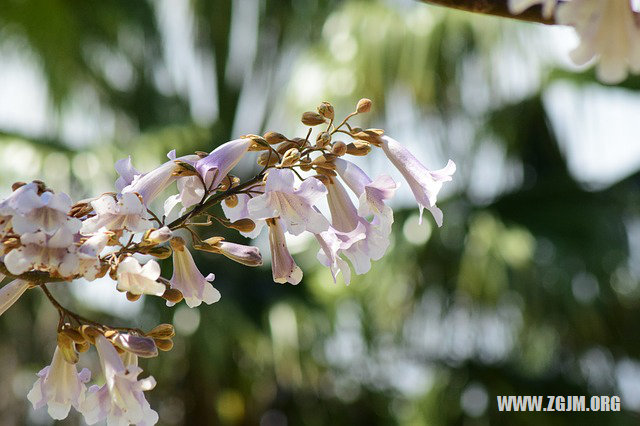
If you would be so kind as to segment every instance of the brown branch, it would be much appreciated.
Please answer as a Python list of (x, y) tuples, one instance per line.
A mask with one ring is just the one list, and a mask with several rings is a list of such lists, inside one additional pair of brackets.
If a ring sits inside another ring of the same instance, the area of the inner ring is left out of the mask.
[(1, 273), (12, 279), (18, 279), (29, 282), (35, 285), (39, 285), (47, 283), (57, 282), (68, 281), (69, 279), (58, 277), (51, 276), (48, 272), (38, 271), (31, 271), (18, 275), (11, 274), (6, 267), (4, 263), (0, 262), (0, 273)]
[(515, 15), (510, 12), (508, 6), (508, 0), (419, 0), (427, 3), (469, 12), (491, 15), (510, 18), (524, 21), (541, 23), (546, 24), (555, 24), (554, 18), (545, 18), (542, 14), (542, 9), (541, 5), (536, 5), (526, 10), (521, 14)]

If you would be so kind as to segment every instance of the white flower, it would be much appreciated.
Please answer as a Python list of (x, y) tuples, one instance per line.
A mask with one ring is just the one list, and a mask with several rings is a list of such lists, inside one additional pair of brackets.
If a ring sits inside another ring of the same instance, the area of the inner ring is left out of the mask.
[(13, 215), (12, 222), (13, 231), (19, 234), (32, 233), (40, 230), (50, 234), (64, 226), (68, 232), (74, 233), (78, 231), (81, 225), (80, 220), (67, 216), (73, 203), (68, 195), (63, 193), (55, 194), (47, 190), (38, 196), (38, 187), (34, 182), (22, 186), (16, 190), (0, 204), (0, 212)]
[(138, 193), (146, 206), (153, 200), (172, 183), (179, 178), (172, 173), (178, 168), (176, 161), (181, 161), (186, 163), (193, 164), (200, 158), (196, 155), (189, 155), (176, 158), (175, 153), (175, 149), (166, 155), (170, 160), (147, 173), (141, 174), (132, 166), (130, 158), (119, 160), (116, 164), (116, 170), (120, 173), (120, 177), (116, 182), (116, 187), (121, 190), (122, 194), (131, 193)]
[(222, 181), (227, 175), (239, 162), (248, 150), (252, 143), (252, 139), (244, 138), (230, 141), (221, 145), (214, 150), (206, 157), (198, 160), (195, 166), (209, 189), (215, 190)]
[[(211, 304), (217, 302), (221, 297), (219, 291), (212, 286), (210, 282), (214, 280), (215, 276), (211, 273), (205, 278), (198, 269), (189, 250), (185, 247), (184, 242), (181, 238), (176, 237), (171, 240), (171, 245), (173, 249), (173, 275), (170, 281), (171, 287), (179, 290), (182, 294), (187, 305), (192, 308), (198, 306), (203, 302), (207, 304)], [(166, 304), (171, 306), (171, 301)]]
[(0, 290), (0, 315), (1, 315), (16, 302), (25, 291), (29, 288), (30, 284), (29, 282), (17, 279), (12, 281), (9, 283), (4, 285)]
[(269, 231), (269, 237), (271, 256), (273, 280), (278, 283), (284, 283), (288, 282), (295, 285), (301, 281), (303, 274), (301, 269), (297, 266), (288, 249), (283, 228), (281, 223), (281, 219), (276, 218), (266, 220)]
[(629, 68), (634, 73), (640, 72), (640, 29), (629, 0), (573, 0), (559, 5), (556, 15), (557, 23), (573, 26), (580, 37), (580, 45), (571, 52), (571, 58), (578, 65), (584, 64), (594, 58), (598, 58), (599, 62), (596, 69), (597, 77), (605, 83), (617, 83), (625, 79)]
[(159, 244), (163, 243), (170, 240), (172, 236), (172, 232), (168, 226), (164, 226), (151, 232), (150, 232), (146, 240), (152, 243)]
[[(223, 211), (226, 217), (232, 222), (242, 219), (250, 218), (250, 215), (248, 207), (248, 203), (251, 198), (246, 194), (237, 194), (237, 205), (230, 207), (225, 202), (221, 202)], [(240, 234), (248, 238), (256, 238), (260, 233), (265, 224), (264, 220), (253, 219), (255, 226), (254, 230), (250, 232), (240, 232)], [(261, 186), (252, 188), (251, 190), (257, 192), (263, 192), (264, 188)]]
[(419, 224), (422, 220), (423, 209), (426, 208), (431, 212), (438, 226), (442, 226), (443, 215), (441, 210), (436, 206), (437, 196), (444, 182), (451, 181), (456, 168), (455, 164), (450, 159), (444, 168), (436, 171), (431, 171), (427, 169), (405, 148), (395, 140), (387, 136), (382, 136), (382, 148), (385, 154), (392, 163), (401, 173), (409, 185), (419, 206), (420, 215)]
[(106, 383), (100, 387), (95, 385), (90, 388), (84, 401), (81, 405), (80, 409), (87, 424), (93, 424), (106, 418), (108, 425), (153, 425), (159, 420), (156, 412), (150, 408), (143, 392), (154, 388), (156, 383), (152, 376), (138, 381), (137, 376), (142, 372), (141, 368), (134, 364), (125, 365), (112, 344), (104, 336), (98, 335), (95, 343), (99, 356)]
[(542, 13), (545, 18), (550, 18), (553, 14), (555, 7), (557, 3), (557, 0), (509, 0), (508, 6), (511, 13), (514, 14), (520, 14), (531, 7), (538, 4), (542, 5)]
[(103, 227), (107, 230), (114, 231), (125, 229), (132, 232), (142, 232), (151, 227), (151, 222), (144, 217), (147, 213), (147, 209), (138, 196), (133, 193), (125, 193), (117, 202), (111, 194), (105, 194), (90, 203), (96, 215), (88, 219), (83, 222), (81, 232), (84, 234), (89, 234), (97, 232)]
[(317, 256), (318, 260), (324, 265), (329, 267), (335, 284), (338, 272), (342, 272), (342, 274), (345, 284), (349, 285), (351, 277), (351, 270), (349, 264), (339, 256), (342, 252), (350, 248), (353, 244), (366, 238), (366, 229), (360, 222), (356, 228), (351, 233), (343, 233), (332, 228), (319, 234), (314, 234), (320, 246)]
[(293, 171), (288, 169), (271, 169), (267, 177), (264, 194), (251, 199), (248, 203), (250, 218), (254, 220), (259, 220), (279, 217), (282, 221), (288, 232), (294, 235), (298, 235), (305, 231), (319, 233), (328, 229), (329, 224), (325, 217), (312, 207), (317, 199), (327, 194), (327, 189), (318, 179), (312, 178), (305, 179), (297, 189), (294, 185), (295, 176)]
[(36, 375), (39, 377), (28, 394), (27, 397), (32, 404), (34, 409), (38, 409), (46, 404), (48, 407), (48, 413), (53, 419), (60, 420), (64, 419), (68, 416), (71, 406), (78, 410), (84, 401), (86, 389), (85, 383), (89, 381), (91, 374), (89, 370), (85, 368), (78, 374), (75, 364), (68, 363), (57, 346), (50, 366), (44, 368)]
[(5, 265), (10, 272), (15, 275), (19, 275), (31, 269), (53, 272), (57, 272), (64, 277), (72, 276), (77, 269), (79, 264), (79, 260), (76, 254), (76, 247), (73, 243), (73, 235), (61, 228), (53, 235), (48, 235), (41, 231), (22, 235), (20, 239), (22, 246), (12, 250), (5, 256), (4, 261)]
[(165, 285), (157, 282), (161, 272), (159, 264), (154, 260), (150, 260), (143, 266), (133, 257), (128, 257), (118, 264), (117, 275), (118, 282), (117, 287), (119, 291), (127, 291), (133, 294), (139, 295), (146, 294), (160, 296), (164, 293), (166, 289)]

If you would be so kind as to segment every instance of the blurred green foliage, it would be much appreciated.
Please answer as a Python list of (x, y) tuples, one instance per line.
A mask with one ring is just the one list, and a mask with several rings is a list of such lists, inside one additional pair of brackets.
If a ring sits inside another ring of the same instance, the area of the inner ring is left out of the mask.
[[(193, 45), (183, 47), (213, 60), (212, 90), (205, 95), (216, 103), (216, 116), (205, 122), (194, 120), (189, 94), (158, 82), (176, 51), (165, 50), (167, 28), (158, 21), (162, 9), (170, 22), (176, 2), (0, 0), (0, 51), (21, 52), (45, 80), (54, 129), (39, 135), (10, 127), (0, 129), (1, 182), (7, 189), (13, 181), (38, 178), (78, 199), (112, 189), (114, 161), (130, 154), (141, 170), (150, 169), (173, 147), (181, 153), (212, 148), (241, 132), (294, 131), (298, 114), (325, 99), (347, 112), (361, 96), (373, 98), (376, 110), (366, 123), (411, 135), (411, 147), (434, 156), (424, 162), (434, 167), (438, 158), (452, 157), (458, 165), (455, 190), (443, 204), (445, 227), (417, 226), (415, 208), (397, 209), (391, 252), (348, 287), (332, 283), (329, 273), (316, 262), (313, 243), (296, 255), (306, 275), (299, 287), (274, 285), (268, 268), (248, 269), (209, 254), (195, 256), (204, 271), (214, 271), (222, 301), (191, 311), (183, 307), (166, 308), (160, 301), (146, 297), (141, 313), (133, 316), (108, 314), (59, 283), (52, 288), (65, 304), (104, 322), (149, 328), (160, 322), (176, 323), (175, 349), (142, 364), (159, 382), (149, 397), (163, 424), (208, 425), (337, 425), (636, 424), (639, 404), (624, 406), (622, 413), (497, 413), (495, 395), (640, 395), (640, 346), (635, 325), (640, 321), (638, 274), (630, 244), (640, 222), (638, 173), (598, 191), (587, 188), (573, 177), (548, 113), (543, 94), (559, 80), (580, 87), (597, 85), (592, 74), (544, 69), (542, 82), (531, 92), (517, 95), (504, 88), (498, 70), (501, 53), (525, 50), (527, 36), (538, 35), (529, 26), (439, 9), (407, 1), (192, 0), (188, 5)], [(0, 418), (2, 424), (47, 424), (46, 416), (31, 411), (25, 396), (40, 367), (50, 362), (56, 313), (36, 290), (28, 293), (1, 318)], [(60, 130), (78, 93), (94, 93), (94, 103), (117, 118), (109, 134), (82, 144), (71, 143)], [(502, 170), (499, 182), (479, 182), (471, 170), (486, 147), (500, 151), (515, 174)], [(108, 64), (115, 60), (131, 72), (126, 86), (110, 77)], [(490, 186), (490, 196), (479, 197), (470, 189), (476, 185)], [(620, 87), (637, 91), (638, 80), (631, 78)], [(237, 242), (240, 238), (220, 228), (214, 231)], [(371, 173), (386, 171), (381, 162), (372, 162)], [(87, 364), (96, 365), (95, 355), (86, 355)], [(251, 21), (234, 20), (234, 16), (256, 17)], [(250, 52), (238, 62), (236, 54)]]

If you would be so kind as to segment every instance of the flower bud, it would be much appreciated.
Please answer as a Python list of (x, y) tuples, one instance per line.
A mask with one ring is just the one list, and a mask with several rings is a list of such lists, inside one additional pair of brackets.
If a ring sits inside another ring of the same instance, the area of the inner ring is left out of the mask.
[(271, 132), (267, 132), (264, 136), (265, 141), (266, 140), (269, 145), (278, 144), (278, 143), (286, 141), (288, 139), (283, 135), (281, 134), (276, 132), (270, 131)]
[(344, 156), (347, 152), (347, 146), (344, 142), (340, 141), (336, 141), (333, 145), (331, 152), (335, 155), (340, 156)]
[(316, 171), (318, 174), (327, 176), (331, 177), (335, 177), (338, 175), (337, 174), (334, 170), (320, 167), (318, 167), (317, 166)]
[(82, 334), (76, 330), (71, 328), (63, 328), (60, 332), (60, 334), (63, 334), (72, 340), (76, 343), (82, 343), (86, 340)]
[(95, 343), (95, 338), (100, 335), (102, 334), (98, 329), (93, 326), (85, 324), (80, 327), (80, 332), (87, 341), (91, 343)]
[(166, 225), (158, 229), (151, 230), (146, 237), (145, 240), (151, 243), (158, 244), (164, 243), (169, 240), (172, 236), (172, 232)]
[(238, 204), (238, 198), (236, 194), (232, 194), (224, 199), (224, 202), (227, 207), (232, 208), (236, 207)]
[(314, 112), (308, 111), (304, 113), (303, 114), (301, 120), (303, 124), (307, 125), (308, 126), (314, 126), (325, 123), (325, 119), (321, 114)]
[(276, 149), (277, 152), (282, 155), (292, 148), (299, 148), (300, 146), (299, 144), (293, 141), (287, 141), (278, 146)]
[(352, 138), (359, 140), (363, 140), (372, 144), (379, 147), (383, 145), (382, 135), (384, 135), (384, 131), (380, 129), (369, 129), (357, 132), (356, 133), (354, 128), (354, 130), (351, 134)]
[(169, 339), (175, 336), (175, 332), (174, 327), (170, 324), (160, 324), (150, 331), (151, 332), (146, 333), (147, 336), (156, 339)]
[(195, 151), (195, 153), (198, 157), (202, 158), (206, 158), (209, 154), (208, 152), (200, 151)]
[(367, 98), (363, 98), (358, 101), (356, 109), (357, 113), (366, 113), (370, 111), (372, 105), (372, 101)]
[(267, 151), (269, 152), (264, 152), (259, 156), (257, 161), (258, 165), (265, 166), (270, 166), (274, 165), (278, 163), (279, 159), (277, 155), (271, 151)]
[(218, 186), (217, 190), (220, 191), (226, 191), (232, 187), (238, 185), (240, 181), (241, 180), (237, 177), (232, 175), (226, 175), (222, 180)]
[(224, 241), (220, 241), (216, 246), (221, 254), (228, 258), (244, 265), (253, 267), (262, 265), (263, 261), (258, 247), (248, 246)]
[(13, 183), (11, 187), (12, 191), (14, 191), (27, 184), (24, 182), (19, 181), (14, 183)]
[(183, 296), (181, 292), (179, 290), (170, 288), (166, 290), (165, 291), (161, 297), (168, 301), (173, 303), (176, 304), (183, 300)]
[(140, 299), (141, 295), (139, 294), (134, 294), (130, 292), (126, 292), (126, 297), (128, 301), (134, 302)]
[(234, 222), (225, 224), (226, 227), (233, 229), (235, 229), (241, 232), (250, 232), (254, 230), (256, 225), (254, 221), (248, 218), (244, 218), (238, 220)]
[(170, 351), (173, 347), (174, 345), (172, 340), (170, 339), (154, 339), (156, 345), (159, 350), (164, 351)]
[(304, 157), (300, 162), (300, 166), (299, 166), (301, 170), (306, 172), (311, 170), (312, 168), (311, 161), (308, 157)]
[(294, 165), (299, 159), (300, 157), (300, 153), (298, 149), (299, 148), (289, 148), (291, 149), (287, 150), (283, 156), (282, 160), (280, 164), (280, 167), (286, 167)]
[(252, 142), (248, 149), (250, 151), (260, 151), (264, 150), (269, 149), (269, 145), (265, 139), (261, 136), (253, 134), (248, 134), (241, 137), (241, 139), (250, 139)]
[(145, 254), (148, 254), (153, 256), (159, 259), (166, 259), (171, 256), (172, 252), (171, 248), (167, 246), (157, 246), (151, 248), (147, 250), (145, 250)]
[(322, 132), (317, 136), (316, 141), (316, 147), (322, 149), (326, 147), (331, 141), (331, 135), (327, 132)]
[(366, 156), (371, 150), (371, 146), (369, 143), (362, 141), (355, 141), (347, 145), (347, 149), (346, 153), (350, 155), (357, 156)]
[(313, 176), (312, 177), (319, 180), (321, 182), (326, 186), (327, 186), (333, 182), (330, 176), (322, 175), (318, 174)]
[(320, 104), (317, 108), (318, 113), (324, 117), (328, 119), (333, 120), (334, 118), (334, 108), (330, 103), (325, 101)]

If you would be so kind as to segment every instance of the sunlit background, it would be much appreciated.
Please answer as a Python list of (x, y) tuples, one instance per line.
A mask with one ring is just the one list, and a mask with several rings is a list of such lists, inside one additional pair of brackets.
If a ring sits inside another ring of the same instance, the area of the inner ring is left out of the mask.
[[(406, 145), (430, 168), (441, 168), (450, 157), (459, 165), (454, 181), (443, 193), (444, 228), (436, 228), (431, 218), (419, 227), (416, 207), (405, 183), (394, 203), (396, 214), (391, 252), (348, 286), (333, 283), (329, 272), (316, 261), (316, 242), (298, 238), (289, 243), (306, 276), (298, 287), (273, 284), (268, 265), (252, 270), (211, 254), (196, 255), (202, 270), (215, 273), (222, 300), (212, 306), (167, 308), (154, 297), (129, 303), (110, 279), (49, 286), (67, 306), (106, 323), (148, 329), (160, 322), (173, 322), (178, 333), (173, 350), (141, 364), (159, 383), (148, 397), (165, 425), (338, 425), (637, 424), (640, 410), (640, 144), (637, 139), (640, 79), (632, 77), (617, 87), (599, 85), (590, 69), (575, 69), (566, 55), (578, 43), (573, 31), (444, 10), (414, 1), (182, 0), (74, 2), (66, 0), (1, 0), (0, 5), (0, 182), (5, 195), (13, 182), (39, 179), (79, 200), (114, 188), (114, 161), (130, 154), (138, 170), (150, 170), (174, 147), (180, 154), (208, 150), (236, 136), (273, 130), (292, 136), (304, 131), (298, 117), (328, 99), (341, 115), (350, 112), (360, 97), (372, 98), (375, 110), (360, 123), (382, 128)], [(52, 424), (44, 409), (33, 411), (25, 397), (40, 369), (51, 361), (58, 314), (36, 289), (0, 317), (0, 424)], [(615, 414), (498, 414), (495, 395), (521, 395), (621, 395), (623, 412)], [(372, 174), (389, 173), (401, 181), (380, 153), (358, 163)], [(94, 351), (80, 361), (99, 375)], [(250, 161), (241, 163), (240, 174), (249, 177), (258, 167)], [(243, 242), (239, 236), (214, 229), (232, 241)], [(265, 236), (254, 242), (268, 255)], [(81, 424), (80, 416), (71, 416), (64, 424)]]

